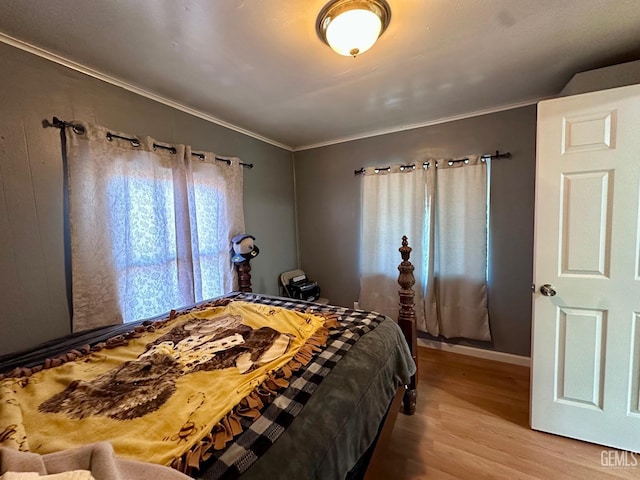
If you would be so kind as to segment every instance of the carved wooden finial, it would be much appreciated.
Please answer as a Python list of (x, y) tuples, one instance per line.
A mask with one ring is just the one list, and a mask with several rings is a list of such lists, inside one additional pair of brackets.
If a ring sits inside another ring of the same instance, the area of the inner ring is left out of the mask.
[[(399, 292), (400, 304), (398, 323), (403, 332), (411, 350), (412, 356), (417, 366), (417, 344), (416, 317), (413, 287), (415, 283), (414, 271), (414, 267), (409, 260), (412, 248), (408, 246), (408, 240), (406, 236), (402, 236), (402, 245), (399, 249), (402, 258), (402, 262), (398, 266), (399, 273), (398, 282), (401, 288)], [(412, 376), (409, 383), (406, 387), (404, 398), (404, 412), (410, 415), (415, 413), (417, 392), (417, 374)]]
[(398, 282), (403, 290), (410, 290), (416, 282), (413, 273), (414, 267), (409, 260), (412, 248), (408, 246), (408, 240), (406, 236), (402, 236), (402, 245), (399, 249), (402, 258), (402, 262), (398, 266), (399, 273)]
[[(412, 248), (408, 246), (408, 240), (406, 236), (402, 236), (402, 245), (399, 249), (400, 252), (403, 259), (404, 260), (408, 260), (410, 253), (412, 250)], [(406, 253), (406, 258), (405, 255), (405, 251)]]

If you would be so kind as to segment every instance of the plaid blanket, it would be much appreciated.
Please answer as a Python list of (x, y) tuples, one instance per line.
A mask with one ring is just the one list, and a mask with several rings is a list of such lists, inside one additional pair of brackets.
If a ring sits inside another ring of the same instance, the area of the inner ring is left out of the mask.
[(256, 421), (244, 420), (242, 433), (223, 450), (215, 452), (211, 458), (204, 464), (203, 472), (200, 478), (207, 480), (230, 479), (236, 478), (248, 469), (280, 436), (302, 410), (307, 401), (338, 361), (342, 358), (361, 336), (369, 332), (384, 320), (384, 316), (376, 313), (331, 306), (327, 306), (269, 296), (253, 294), (238, 294), (234, 299), (293, 309), (299, 308), (306, 309), (310, 308), (317, 312), (335, 313), (339, 315), (340, 328), (330, 331), (330, 337), (324, 350), (316, 355), (305, 369), (290, 379), (290, 386), (277, 396)]

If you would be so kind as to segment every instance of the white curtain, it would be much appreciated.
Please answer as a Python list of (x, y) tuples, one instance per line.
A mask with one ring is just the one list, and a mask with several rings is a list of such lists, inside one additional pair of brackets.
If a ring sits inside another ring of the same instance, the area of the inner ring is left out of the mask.
[(488, 227), (487, 164), (474, 154), (465, 162), (437, 161), (437, 168), (428, 170), (428, 180), (433, 200), (429, 206), (430, 223), (428, 261), (432, 265), (426, 285), (425, 306), (428, 318), (438, 319), (427, 323), (429, 333), (449, 338), (460, 337), (487, 341), (491, 340), (487, 304), (487, 249)]
[(385, 173), (368, 169), (363, 183), (361, 270), (360, 304), (364, 308), (376, 310), (393, 317), (397, 315), (398, 305), (396, 268), (399, 262), (399, 256), (394, 246), (399, 245), (402, 235), (406, 234), (413, 249), (411, 260), (415, 267), (416, 284), (414, 288), (418, 329), (436, 336), (461, 337), (482, 340), (490, 340), (486, 285), (488, 204), (487, 187), (487, 166), (480, 156), (469, 156), (467, 162), (429, 161), (429, 168), (401, 169), (395, 166)]
[[(359, 303), (362, 308), (379, 312), (397, 319), (398, 309), (398, 273), (397, 268), (400, 256), (397, 249), (401, 244), (402, 235), (407, 235), (413, 248), (412, 257), (415, 269), (414, 274), (418, 280), (423, 282), (424, 264), (416, 259), (424, 259), (422, 247), (425, 243), (425, 220), (427, 187), (425, 170), (421, 167), (401, 170), (400, 166), (394, 165), (389, 171), (381, 170), (377, 173), (372, 169), (367, 169), (363, 178), (361, 239), (360, 258), (360, 294)], [(419, 318), (424, 318), (422, 296), (420, 289), (416, 289), (416, 307)]]
[[(66, 128), (71, 238), (73, 331), (146, 318), (233, 290), (234, 272), (229, 259), (230, 237), (244, 230), (242, 199), (242, 169), (237, 159), (228, 159), (229, 163), (216, 161), (213, 153), (206, 153), (203, 160), (191, 154), (190, 147), (172, 144), (173, 150), (153, 147), (159, 143), (148, 136), (132, 142), (108, 135), (108, 129), (75, 121), (86, 129), (80, 134)], [(115, 134), (133, 139), (129, 134)]]

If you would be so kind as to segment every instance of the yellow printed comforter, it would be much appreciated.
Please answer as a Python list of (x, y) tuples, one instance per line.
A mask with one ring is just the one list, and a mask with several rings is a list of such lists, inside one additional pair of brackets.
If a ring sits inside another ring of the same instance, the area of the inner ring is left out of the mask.
[(109, 349), (105, 348), (56, 367), (43, 370), (26, 377), (5, 379), (0, 382), (0, 445), (44, 454), (98, 441), (109, 441), (119, 456), (168, 465), (184, 470), (186, 466), (197, 466), (211, 448), (220, 448), (241, 430), (239, 416), (258, 417), (260, 408), (276, 390), (286, 387), (288, 375), (311, 358), (311, 353), (326, 342), (325, 317), (263, 305), (236, 301), (223, 306), (192, 312), (162, 323), (160, 327), (150, 327), (137, 338), (130, 338), (127, 345)]

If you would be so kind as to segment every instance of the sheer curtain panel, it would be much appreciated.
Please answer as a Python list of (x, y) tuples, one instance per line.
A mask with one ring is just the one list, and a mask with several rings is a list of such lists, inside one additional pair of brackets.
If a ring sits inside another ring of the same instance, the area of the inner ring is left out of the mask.
[(413, 249), (412, 258), (415, 268), (414, 274), (416, 278), (416, 310), (418, 318), (424, 320), (422, 293), (418, 285), (424, 285), (424, 265), (420, 259), (424, 259), (423, 247), (425, 236), (425, 212), (427, 189), (425, 171), (421, 168), (400, 170), (400, 166), (394, 165), (387, 171), (381, 170), (378, 174), (372, 169), (367, 169), (363, 179), (362, 204), (361, 244), (359, 261), (360, 267), (360, 292), (359, 303), (362, 308), (376, 311), (397, 319), (398, 309), (397, 292), (399, 288), (397, 283), (399, 254), (395, 246), (399, 247), (402, 236), (406, 234)]
[(229, 256), (230, 237), (244, 229), (242, 209), (242, 170), (237, 159), (230, 159), (230, 165), (216, 161), (213, 154), (204, 154), (204, 160), (192, 155), (189, 147), (174, 144), (170, 149), (156, 147), (157, 142), (148, 137), (125, 140), (109, 134), (107, 128), (75, 122), (84, 126), (85, 132), (81, 134), (66, 128), (71, 242), (73, 325), (75, 331), (150, 317), (232, 290), (234, 278)]

